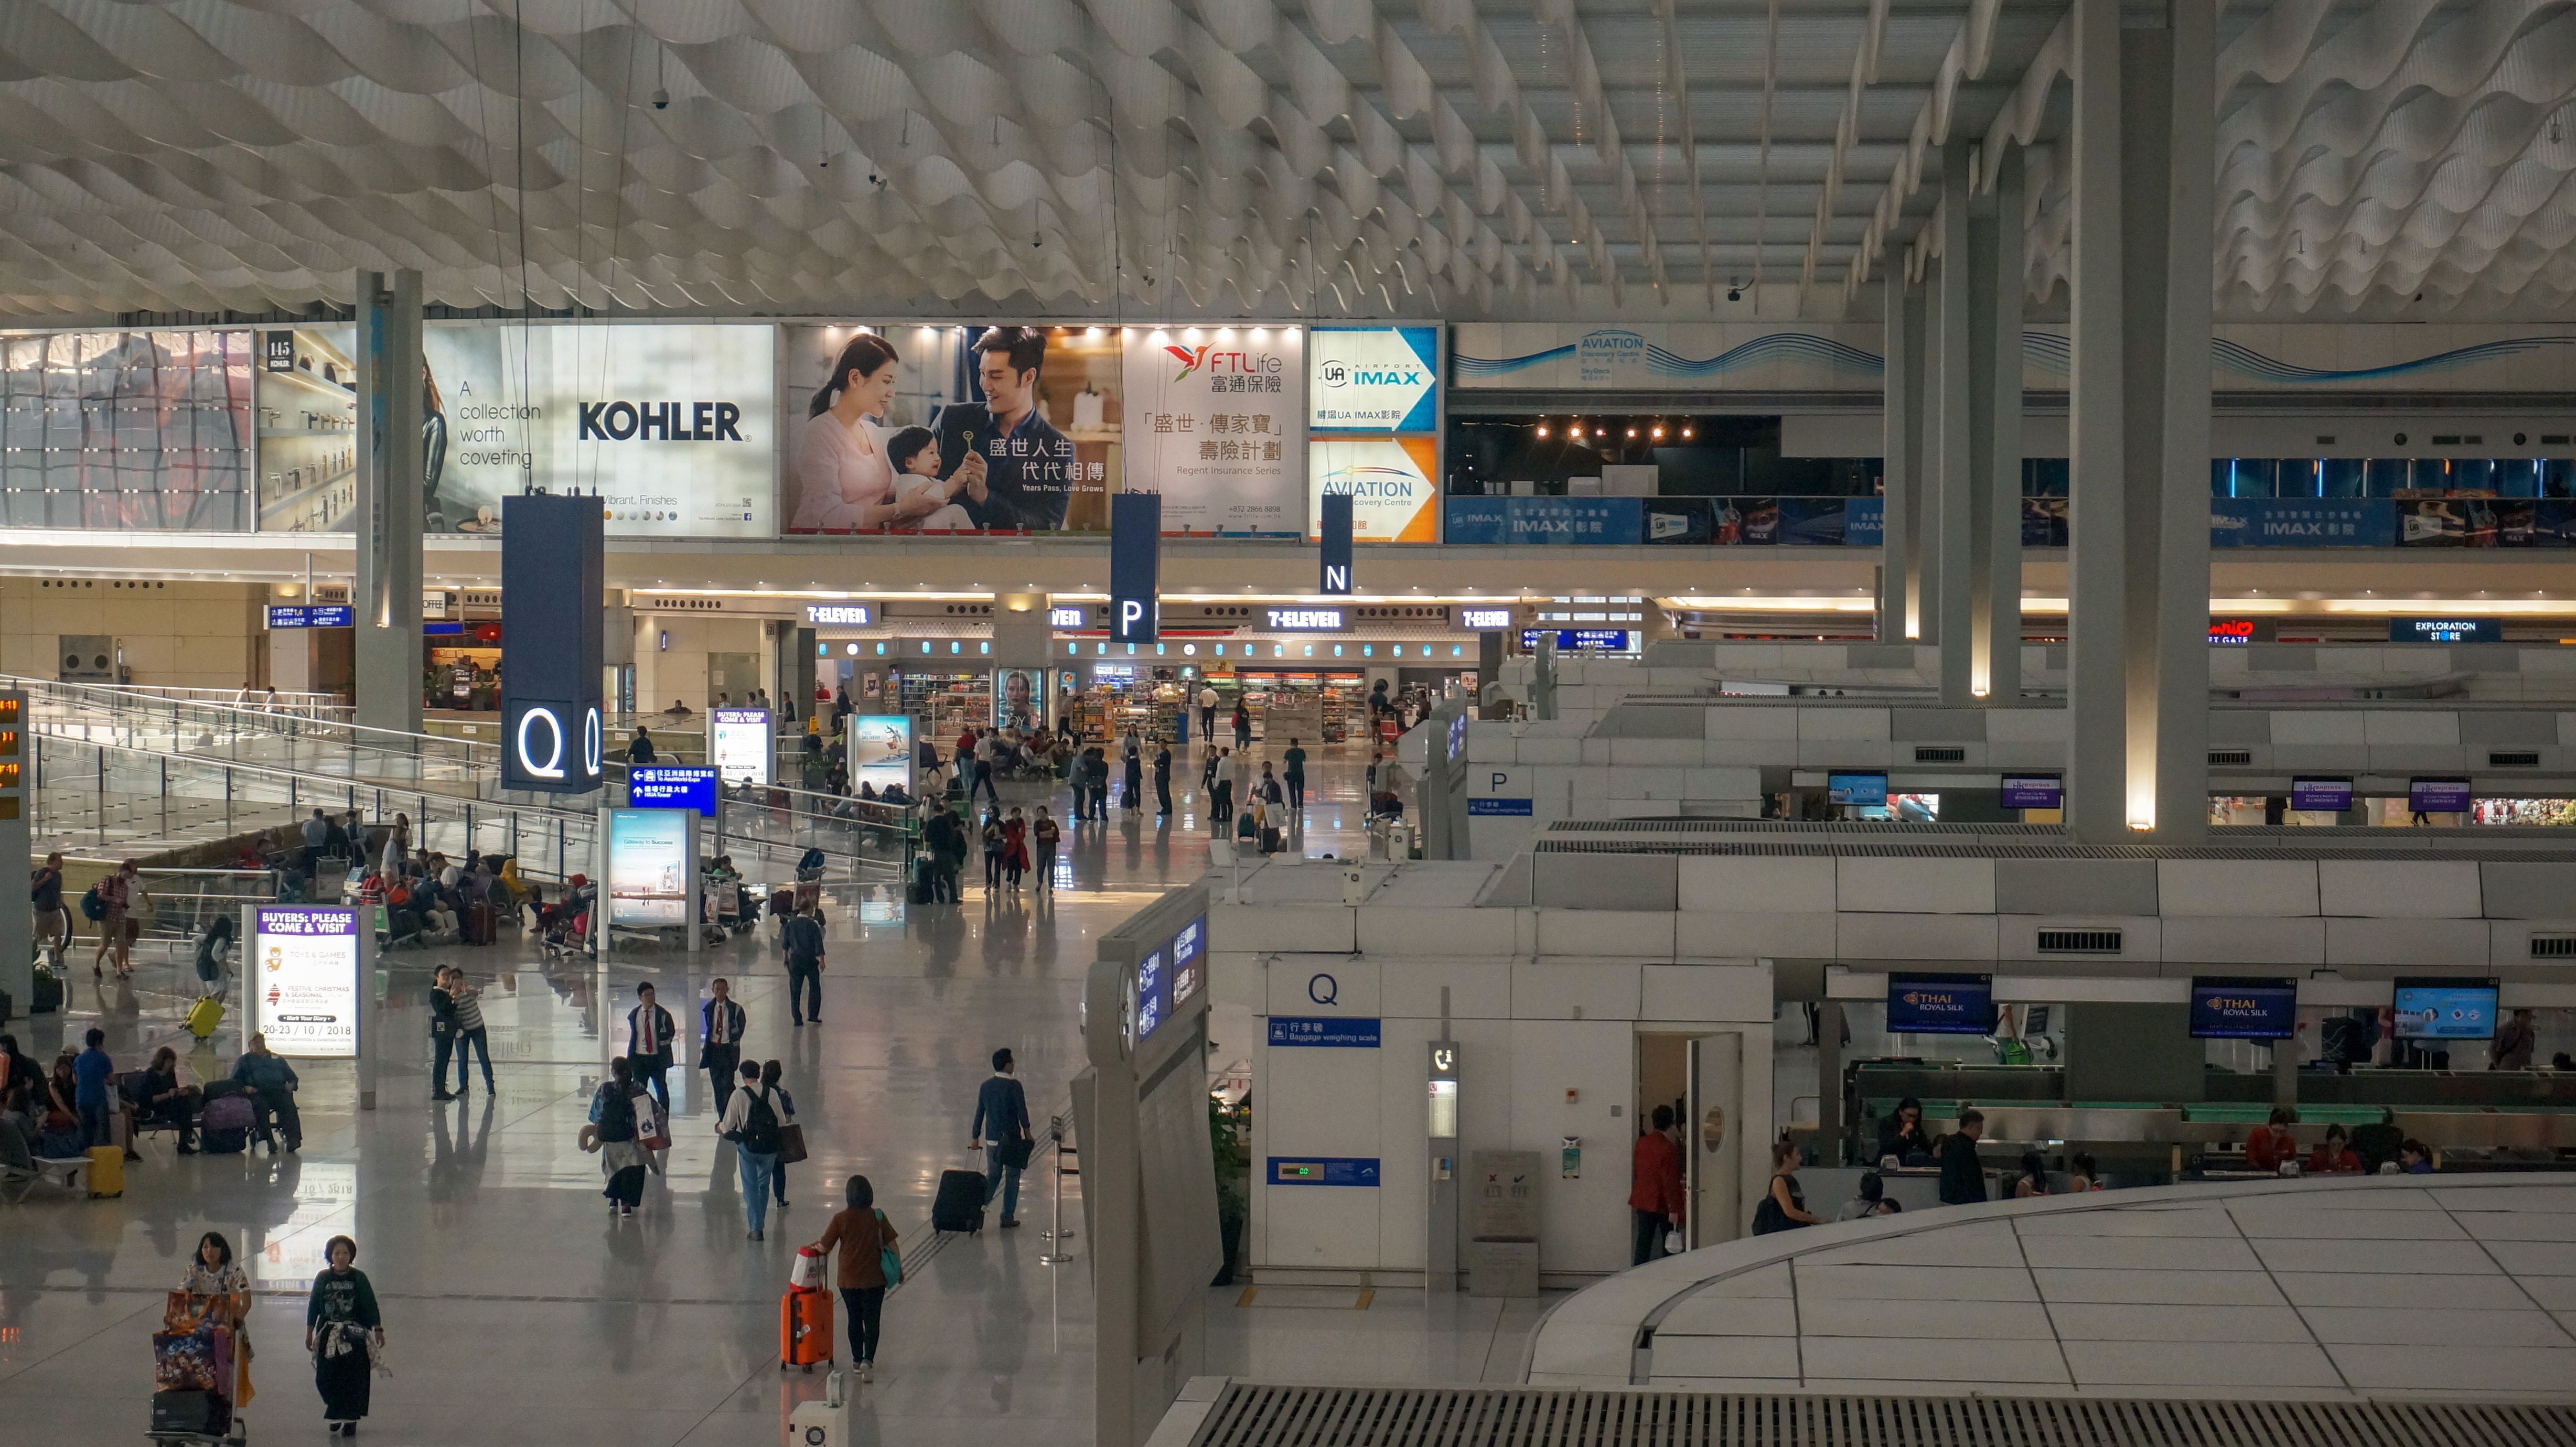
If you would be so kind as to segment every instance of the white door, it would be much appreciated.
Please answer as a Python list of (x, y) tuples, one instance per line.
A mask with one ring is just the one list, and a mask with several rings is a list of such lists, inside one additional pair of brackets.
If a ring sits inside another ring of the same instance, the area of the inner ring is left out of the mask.
[(1742, 1039), (1738, 1033), (1694, 1037), (1689, 1044), (1690, 1117), (1685, 1126), (1690, 1208), (1687, 1236), (1694, 1249), (1739, 1239), (1745, 1227), (1741, 1198), (1741, 1133), (1745, 1128), (1742, 1103)]

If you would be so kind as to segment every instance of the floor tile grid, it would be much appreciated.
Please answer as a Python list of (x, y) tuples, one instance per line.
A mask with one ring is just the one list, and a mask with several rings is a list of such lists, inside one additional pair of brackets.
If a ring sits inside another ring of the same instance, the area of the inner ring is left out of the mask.
[(2014, 1221), (2012, 1235), (2022, 1259), (2022, 1270), (2029, 1279), (2045, 1320), (2049, 1323), (2050, 1335), (2067, 1382), (2079, 1388), (2084, 1385), (2077, 1378), (2050, 1301), (2046, 1293), (2040, 1290), (2036, 1272), (2029, 1260), (2027, 1244), (2018, 1228), (2018, 1221)]
[[(2253, 1258), (2265, 1279), (2282, 1301), (2289, 1302), (2290, 1298), (2269, 1261), (2257, 1247), (2253, 1238), (2246, 1235), (2243, 1225), (2230, 1210), (2226, 1215), (2238, 1239)], [(2302, 1313), (2299, 1319), (2314, 1350), (2328, 1365), (2345, 1392), (2358, 1395), (2338, 1358), (2319, 1341), (2313, 1326)]]

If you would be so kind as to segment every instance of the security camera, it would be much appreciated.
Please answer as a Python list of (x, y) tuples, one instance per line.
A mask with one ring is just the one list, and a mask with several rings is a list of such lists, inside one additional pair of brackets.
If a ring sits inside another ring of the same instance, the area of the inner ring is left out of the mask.
[(670, 103), (670, 96), (667, 89), (657, 87), (651, 96), (651, 105), (657, 110), (667, 109)]

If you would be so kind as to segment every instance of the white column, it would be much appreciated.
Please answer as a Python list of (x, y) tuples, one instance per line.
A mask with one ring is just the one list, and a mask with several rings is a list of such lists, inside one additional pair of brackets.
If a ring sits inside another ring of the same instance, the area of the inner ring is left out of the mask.
[(1924, 446), (1926, 287), (1907, 284), (1900, 261), (1887, 281), (1886, 314), (1887, 355), (1884, 400), (1885, 493), (1883, 500), (1883, 606), (1889, 616), (1883, 618), (1877, 634), (1881, 642), (1905, 642), (1922, 638), (1922, 497), (1926, 490)]
[(2171, 126), (2165, 346), (2162, 514), (2157, 564), (2158, 576), (2154, 817), (2157, 841), (2189, 843), (2205, 840), (2207, 829), (2208, 626), (2212, 279), (2203, 260), (2213, 228), (2216, 0), (2174, 0), (2171, 10)]
[(382, 273), (360, 272), (356, 275), (357, 513), (354, 665), (357, 723), (417, 733), (421, 725), (424, 652), (421, 625), (423, 516), (425, 511), (420, 273), (406, 270), (392, 274), (390, 289)]
[(2118, 844), (2127, 836), (2125, 650), (2121, 613), (2126, 593), (2125, 519), (2121, 507), (2126, 442), (2123, 398), (2121, 18), (2119, 0), (2076, 0), (2072, 13), (2073, 106), (2066, 152), (2073, 227), (2070, 279), (2070, 494), (2067, 820), (2079, 841)]
[(1971, 387), (1972, 469), (1981, 483), (1975, 490), (1977, 508), (1969, 605), (1974, 623), (1970, 692), (1988, 706), (2012, 706), (2019, 700), (2021, 629), (2022, 322), (2024, 287), (2023, 156), (2006, 142), (2000, 157), (1984, 156), (1983, 164), (1997, 169), (1993, 189), (1978, 196), (1969, 221), (1971, 305), (1973, 309)]
[(1973, 707), (1972, 668), (1977, 650), (1977, 627), (1970, 599), (1977, 584), (1975, 563), (1980, 497), (1987, 489), (1977, 466), (1973, 413), (1976, 317), (1972, 287), (1970, 141), (1958, 135), (1942, 147), (1943, 197), (1934, 222), (1940, 229), (1940, 257), (1932, 291), (1938, 319), (1931, 342), (1938, 356), (1931, 370), (1930, 453), (1935, 460), (1937, 514), (1926, 540), (1938, 544), (1937, 586), (1931, 610), (1938, 620), (1940, 700), (1945, 707)]

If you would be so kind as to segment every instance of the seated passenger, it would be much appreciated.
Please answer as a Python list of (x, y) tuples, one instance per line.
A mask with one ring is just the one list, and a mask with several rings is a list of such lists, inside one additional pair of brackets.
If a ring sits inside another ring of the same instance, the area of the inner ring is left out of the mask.
[(2276, 1107), (2271, 1111), (2268, 1123), (2248, 1134), (2245, 1146), (2246, 1168), (2253, 1171), (2277, 1172), (2283, 1164), (2298, 1159), (2296, 1143), (2289, 1129), (2295, 1118), (2294, 1112), (2285, 1107)]
[(2420, 1140), (2408, 1138), (2401, 1145), (2398, 1164), (2399, 1173), (2412, 1175), (2433, 1174), (2435, 1169), (2430, 1157), (2429, 1148)]
[(423, 942), (429, 944), (453, 943), (459, 936), (459, 916), (443, 896), (436, 899), (426, 912), (420, 931)]
[(1854, 1220), (1880, 1214), (1880, 1207), (1885, 1203), (1883, 1179), (1877, 1171), (1865, 1171), (1858, 1179), (1856, 1196), (1842, 1207), (1835, 1218), (1838, 1222)]
[(277, 1129), (285, 1135), (285, 1149), (291, 1152), (301, 1149), (301, 1126), (293, 1094), (301, 1083), (290, 1064), (269, 1051), (263, 1034), (251, 1034), (247, 1049), (237, 1062), (230, 1078), (251, 1090), (259, 1109), (261, 1130), (267, 1133), (269, 1116), (274, 1115)]
[(2360, 1174), (2364, 1169), (2359, 1155), (2350, 1148), (2345, 1127), (2338, 1123), (2329, 1126), (2324, 1140), (2311, 1156), (2305, 1168), (2307, 1173), (2313, 1175)]
[(2105, 1189), (2093, 1157), (2086, 1153), (2079, 1152), (2072, 1157), (2070, 1163), (2070, 1176), (2067, 1192), (2071, 1194)]
[(159, 1047), (133, 1088), (139, 1122), (165, 1122), (175, 1126), (178, 1134), (177, 1152), (182, 1155), (194, 1155), (194, 1119), (202, 1094), (189, 1070), (170, 1046)]
[(2037, 1152), (2025, 1152), (2021, 1158), (2019, 1172), (2014, 1182), (2013, 1195), (2015, 1199), (2026, 1199), (2051, 1195), (2051, 1186), (2043, 1159)]

